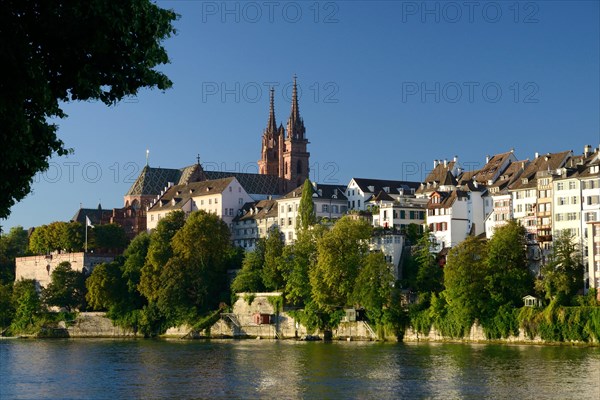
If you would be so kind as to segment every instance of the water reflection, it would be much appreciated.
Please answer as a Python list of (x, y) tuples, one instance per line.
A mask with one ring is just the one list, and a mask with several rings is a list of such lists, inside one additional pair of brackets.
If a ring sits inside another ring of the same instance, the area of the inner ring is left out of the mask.
[(85, 340), (0, 341), (0, 399), (26, 399), (87, 398), (91, 399), (150, 398), (268, 398), (294, 399), (301, 398), (376, 398), (380, 399), (413, 398), (501, 398), (600, 399), (600, 348), (450, 344), (411, 344), (339, 342), (326, 343), (256, 340), (237, 341)]

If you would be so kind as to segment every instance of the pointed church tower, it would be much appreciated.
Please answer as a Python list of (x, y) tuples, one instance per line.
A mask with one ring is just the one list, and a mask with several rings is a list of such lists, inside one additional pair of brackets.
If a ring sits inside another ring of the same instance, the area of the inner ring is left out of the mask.
[(266, 129), (263, 131), (262, 140), (261, 158), (258, 162), (259, 174), (274, 175), (279, 175), (280, 169), (279, 165), (280, 159), (280, 142), (282, 139), (280, 136), (280, 130), (277, 129), (274, 106), (274, 89), (270, 88), (270, 104), (269, 117)]
[(305, 128), (303, 120), (300, 115), (298, 103), (298, 98), (296, 76), (294, 76), (291, 113), (287, 123), (287, 135), (284, 142), (282, 158), (283, 164), (283, 173), (280, 177), (285, 178), (287, 182), (286, 191), (290, 191), (303, 184), (305, 180), (309, 177), (309, 159), (310, 153), (307, 152), (308, 141), (305, 136)]

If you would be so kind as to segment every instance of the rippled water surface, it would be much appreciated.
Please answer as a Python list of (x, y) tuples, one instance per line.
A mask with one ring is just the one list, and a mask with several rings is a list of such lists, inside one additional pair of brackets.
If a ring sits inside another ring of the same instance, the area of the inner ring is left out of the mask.
[(122, 399), (265, 398), (282, 399), (309, 398), (407, 399), (420, 398), (453, 399), (600, 399), (600, 348), (559, 346), (521, 346), (453, 344), (416, 344), (337, 342), (332, 343), (252, 340), (237, 341), (85, 340), (0, 340), (0, 399)]

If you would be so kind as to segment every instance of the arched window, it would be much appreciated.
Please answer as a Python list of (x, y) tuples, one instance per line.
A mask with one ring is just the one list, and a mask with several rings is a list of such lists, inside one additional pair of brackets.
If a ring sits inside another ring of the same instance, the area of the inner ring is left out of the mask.
[(285, 162), (285, 166), (284, 170), (285, 168), (284, 173), (287, 174), (288, 174), (288, 162)]
[(297, 174), (302, 174), (302, 164), (301, 160), (298, 160), (297, 163)]

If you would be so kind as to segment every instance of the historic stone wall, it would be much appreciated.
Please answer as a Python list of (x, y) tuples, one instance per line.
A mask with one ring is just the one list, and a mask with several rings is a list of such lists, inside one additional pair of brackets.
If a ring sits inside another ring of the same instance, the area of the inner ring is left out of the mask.
[[(443, 336), (436, 329), (432, 327), (429, 334), (425, 335), (416, 331), (411, 328), (407, 329), (402, 340), (405, 342), (434, 341), (442, 342), (443, 341), (483, 342), (491, 342), (491, 340), (487, 339), (483, 329), (480, 325), (474, 324), (466, 337), (459, 339), (455, 339)], [(525, 334), (524, 330), (520, 329), (518, 336), (512, 336), (508, 338), (499, 339), (496, 341), (508, 343), (540, 344), (545, 342), (539, 337), (531, 339)]]
[(69, 337), (76, 337), (80, 338), (85, 337), (104, 337), (123, 338), (134, 337), (136, 336), (133, 331), (124, 329), (114, 325), (112, 321), (102, 312), (86, 312), (84, 313), (79, 313), (73, 323), (67, 323), (63, 326), (66, 328)]
[(73, 270), (81, 272), (84, 269), (88, 275), (96, 265), (114, 260), (114, 256), (96, 255), (89, 253), (64, 253), (54, 252), (48, 255), (41, 255), (25, 257), (16, 257), (16, 280), (27, 279), (33, 279), (37, 281), (41, 287), (46, 287), (51, 281), (51, 274), (58, 265), (63, 262), (69, 262)]

